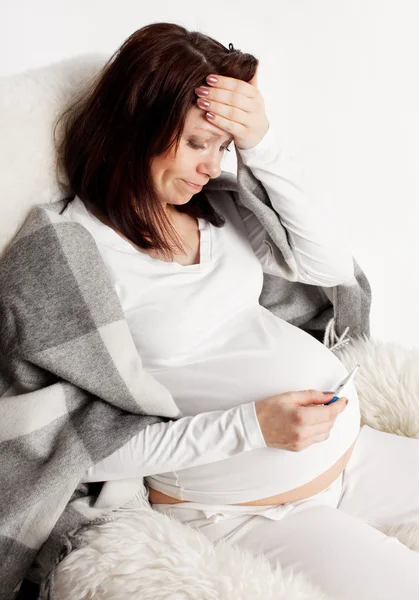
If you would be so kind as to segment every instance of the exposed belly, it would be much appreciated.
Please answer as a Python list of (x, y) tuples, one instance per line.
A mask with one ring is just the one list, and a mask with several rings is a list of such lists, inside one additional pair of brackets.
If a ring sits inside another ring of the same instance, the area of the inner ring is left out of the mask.
[[(258, 505), (275, 505), (298, 501), (314, 495), (328, 488), (339, 476), (345, 468), (349, 460), (356, 442), (356, 440), (340, 459), (331, 467), (319, 476), (307, 483), (299, 487), (277, 495), (262, 499), (238, 504), (243, 506)], [(180, 500), (165, 494), (149, 487), (149, 502), (155, 504), (172, 504), (186, 501)]]

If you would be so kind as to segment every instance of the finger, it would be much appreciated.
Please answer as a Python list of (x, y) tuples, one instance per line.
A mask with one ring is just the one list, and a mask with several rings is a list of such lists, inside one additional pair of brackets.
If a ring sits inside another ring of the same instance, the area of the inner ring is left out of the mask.
[(206, 112), (205, 115), (209, 122), (213, 123), (216, 126), (225, 131), (229, 133), (235, 138), (240, 138), (246, 135), (246, 126), (237, 122), (211, 112)]
[(304, 446), (304, 448), (309, 446), (314, 443), (318, 443), (319, 442), (324, 441), (330, 437), (331, 427), (324, 428), (320, 428), (320, 430), (318, 426), (313, 428), (309, 427), (305, 428), (302, 439), (300, 439), (300, 443)]
[(332, 399), (334, 394), (333, 392), (327, 393), (314, 389), (304, 390), (292, 391), (287, 394), (291, 400), (295, 400), (299, 405), (324, 404)]
[(323, 405), (304, 406), (299, 409), (303, 411), (304, 417), (304, 423), (308, 425), (314, 425), (324, 423), (329, 423), (335, 420), (336, 417), (342, 412), (346, 405), (345, 402), (346, 398), (341, 398), (331, 405), (327, 406)]
[[(211, 74), (206, 77), (206, 82), (213, 88), (219, 88), (237, 92), (241, 94), (250, 98), (254, 98), (257, 94), (257, 88), (250, 84), (239, 79), (229, 77), (216, 74)], [(208, 77), (217, 77), (217, 82), (215, 83), (208, 81)]]
[[(251, 99), (246, 96), (237, 92), (231, 90), (221, 89), (207, 88), (204, 86), (200, 86), (201, 89), (206, 89), (210, 94), (203, 96), (199, 96), (208, 101), (212, 100), (221, 103), (239, 108), (244, 111), (249, 112), (253, 109), (254, 103)], [(195, 90), (195, 94), (196, 92), (197, 88)]]
[[(204, 110), (213, 113), (217, 116), (224, 119), (229, 121), (234, 122), (243, 126), (247, 126), (249, 118), (248, 113), (238, 108), (213, 101), (205, 101), (209, 102), (209, 106), (203, 106), (204, 102), (203, 103), (201, 98), (197, 101), (197, 105)], [(214, 119), (210, 121), (222, 128), (222, 126), (218, 124), (219, 120), (217, 123)]]
[(307, 438), (319, 437), (329, 435), (334, 426), (334, 422), (330, 423), (326, 423), (318, 424), (310, 426), (304, 428)]

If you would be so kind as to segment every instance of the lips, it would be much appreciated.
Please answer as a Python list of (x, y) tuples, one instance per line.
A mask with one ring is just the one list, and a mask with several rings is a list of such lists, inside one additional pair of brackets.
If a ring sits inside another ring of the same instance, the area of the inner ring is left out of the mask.
[(195, 184), (192, 183), (185, 180), (181, 180), (183, 181), (192, 188), (199, 191), (200, 190), (202, 189), (203, 185)]

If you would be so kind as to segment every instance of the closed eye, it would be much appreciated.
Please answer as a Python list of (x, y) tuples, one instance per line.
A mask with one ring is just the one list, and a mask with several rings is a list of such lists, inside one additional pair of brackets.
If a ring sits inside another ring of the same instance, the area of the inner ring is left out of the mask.
[[(205, 149), (205, 147), (194, 143), (195, 142), (189, 141), (188, 144), (188, 146), (194, 149)], [(221, 150), (230, 152), (231, 151), (229, 147), (227, 146), (221, 146), (220, 149)]]

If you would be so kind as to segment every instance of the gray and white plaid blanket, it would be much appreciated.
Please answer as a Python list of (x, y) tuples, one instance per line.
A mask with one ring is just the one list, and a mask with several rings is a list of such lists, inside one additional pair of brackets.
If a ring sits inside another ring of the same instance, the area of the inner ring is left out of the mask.
[[(127, 325), (117, 296), (94, 240), (86, 229), (62, 216), (67, 200), (34, 206), (17, 234), (0, 257), (0, 587), (0, 598), (11, 600), (15, 598), (24, 577), (40, 584), (40, 598), (53, 598), (52, 568), (72, 550), (82, 545), (81, 531), (93, 525), (116, 517), (94, 506), (102, 484), (79, 484), (88, 467), (114, 452), (148, 424), (183, 417), (169, 391), (144, 370)], [(348, 339), (369, 335), (371, 292), (367, 279), (354, 259), (356, 283), (332, 288), (321, 288), (265, 274), (260, 303), (278, 316), (314, 335), (333, 350), (334, 339), (326, 340), (331, 324), (334, 337), (348, 332)], [(255, 212), (284, 258), (284, 266), (291, 278), (297, 273), (285, 231), (263, 187), (238, 157), (237, 178), (227, 172), (210, 182), (206, 189), (230, 190), (236, 200)]]

